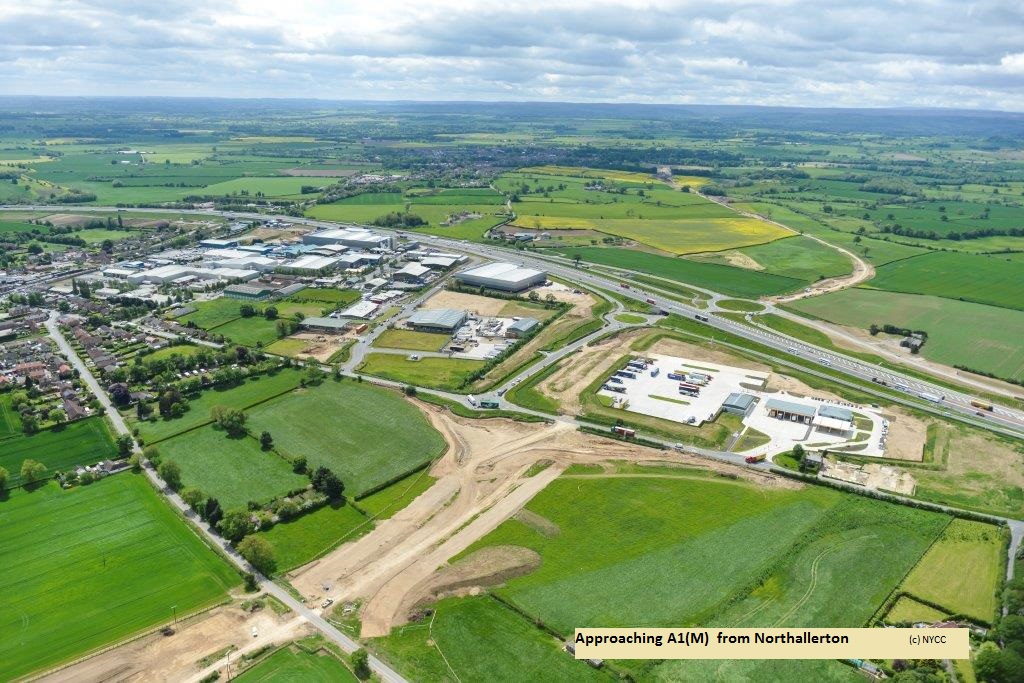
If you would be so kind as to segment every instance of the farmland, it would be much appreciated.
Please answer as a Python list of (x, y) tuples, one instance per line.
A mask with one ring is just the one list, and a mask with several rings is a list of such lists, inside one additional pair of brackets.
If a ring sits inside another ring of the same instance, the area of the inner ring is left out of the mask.
[(211, 424), (161, 442), (158, 446), (162, 461), (174, 461), (180, 467), (183, 486), (195, 486), (209, 496), (217, 498), (224, 509), (243, 506), (252, 501), (263, 503), (293, 490), (306, 487), (310, 481), (306, 476), (294, 473), (290, 464), (277, 453), (262, 451), (256, 439), (251, 437), (230, 438)]
[(344, 381), (339, 383), (329, 382), (307, 389), (300, 389), (249, 410), (250, 428), (256, 433), (265, 430), (272, 432), (277, 450), (289, 457), (304, 456), (311, 467), (326, 466), (343, 478), (349, 495), (357, 495), (406, 473), (440, 455), (445, 447), (442, 437), (427, 422), (419, 410), (396, 392), (362, 383)]
[(267, 683), (283, 681), (317, 681), (343, 683), (357, 683), (358, 679), (352, 673), (338, 658), (327, 652), (314, 653), (306, 651), (297, 646), (287, 646), (278, 650), (234, 679), (242, 683)]
[(328, 505), (289, 521), (276, 524), (268, 530), (256, 532), (256, 536), (264, 538), (273, 549), (277, 571), (283, 573), (307, 563), (342, 542), (351, 541), (371, 529), (372, 522), (348, 503)]
[(141, 435), (147, 443), (155, 442), (211, 422), (210, 411), (214, 406), (221, 405), (232, 408), (244, 409), (290, 390), (298, 386), (301, 379), (301, 372), (291, 369), (282, 369), (273, 373), (250, 378), (239, 385), (227, 388), (215, 388), (204, 391), (198, 397), (190, 398), (188, 411), (181, 417), (165, 419), (156, 417), (138, 423)]
[(63, 491), (53, 482), (31, 492), (15, 491), (0, 509), (0, 545), (20, 559), (0, 566), (0, 587), (5, 595), (5, 609), (0, 617), (0, 658), (4, 663), (5, 677), (19, 677), (54, 665), (144, 629), (171, 621), (173, 605), (179, 616), (225, 599), (228, 591), (240, 583), (239, 576), (174, 515), (142, 475), (118, 474), (84, 487)]
[(764, 272), (711, 263), (705, 263), (682, 258), (675, 258), (631, 250), (611, 248), (583, 247), (562, 252), (569, 259), (578, 255), (586, 262), (635, 270), (679, 282), (713, 290), (732, 296), (751, 298), (779, 294), (804, 287), (807, 282), (793, 278), (774, 275)]
[(383, 650), (387, 658), (413, 679), (453, 683), (463, 680), (503, 682), (513, 680), (577, 681), (613, 681), (612, 677), (589, 667), (585, 662), (576, 660), (561, 650), (560, 643), (508, 608), (487, 597), (449, 598), (434, 605), (436, 616), (430, 620), (401, 627), (388, 636), (373, 641), (372, 648)]
[(1024, 280), (1021, 276), (1021, 265), (1004, 255), (992, 255), (986, 256), (948, 252), (932, 252), (923, 255), (891, 263), (878, 268), (876, 276), (868, 283), (871, 287), (892, 291), (939, 296), (995, 306), (1024, 310)]
[(485, 365), (484, 361), (465, 359), (430, 357), (424, 357), (416, 361), (410, 361), (403, 355), (372, 353), (367, 355), (357, 371), (391, 380), (430, 388), (457, 391), (464, 387), (470, 376)]
[(407, 330), (389, 329), (376, 338), (373, 345), (380, 347), (435, 352), (439, 351), (450, 338), (448, 335)]
[(941, 605), (949, 614), (961, 614), (984, 623), (992, 623), (999, 603), (998, 594), (1005, 568), (1005, 531), (988, 524), (958, 519), (952, 521), (935, 544), (929, 550), (899, 588), (904, 591), (931, 604)]
[(9, 471), (8, 487), (21, 484), (20, 467), (24, 459), (33, 459), (45, 465), (50, 476), (78, 465), (94, 464), (117, 455), (113, 440), (104, 417), (96, 416), (42, 431), (30, 436), (24, 435), (14, 435), (0, 441), (0, 465)]
[(929, 331), (929, 339), (920, 352), (927, 359), (950, 365), (961, 365), (992, 373), (1000, 377), (1024, 379), (1024, 349), (1018, 341), (1024, 336), (1024, 313), (990, 306), (935, 297), (860, 289), (851, 289), (802, 300), (788, 305), (793, 309), (832, 322), (865, 330), (872, 324), (890, 324)]

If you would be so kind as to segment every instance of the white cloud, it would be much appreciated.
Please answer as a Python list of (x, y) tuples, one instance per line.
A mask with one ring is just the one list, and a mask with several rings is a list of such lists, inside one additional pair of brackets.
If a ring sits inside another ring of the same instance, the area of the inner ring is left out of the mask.
[(38, 0), (1, 5), (0, 94), (269, 96), (365, 99), (467, 99), (741, 103), (802, 105), (927, 106), (948, 101), (971, 107), (1024, 109), (1024, 5), (996, 0), (835, 0), (828, 2), (797, 0), (602, 0), (496, 1), (440, 0), (355, 2), (254, 0)]

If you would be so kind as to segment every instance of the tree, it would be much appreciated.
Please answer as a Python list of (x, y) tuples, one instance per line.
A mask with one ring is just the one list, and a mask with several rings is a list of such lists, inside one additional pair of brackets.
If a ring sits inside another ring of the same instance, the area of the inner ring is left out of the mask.
[(5, 489), (9, 474), (7, 468), (0, 467), (0, 492)]
[(56, 408), (49, 411), (48, 416), (48, 420), (55, 423), (59, 423), (63, 422), (65, 417), (65, 413), (61, 410)]
[(125, 406), (129, 404), (131, 400), (131, 394), (129, 388), (123, 383), (119, 382), (114, 384), (109, 388), (109, 392), (114, 403), (119, 406)]
[(246, 434), (245, 425), (247, 417), (241, 410), (219, 405), (211, 408), (211, 418), (217, 426), (224, 430), (232, 437), (237, 437)]
[(307, 470), (307, 459), (302, 456), (296, 456), (292, 461), (292, 466), (293, 472), (299, 474), (304, 474)]
[(214, 527), (222, 520), (224, 514), (219, 502), (216, 498), (208, 497), (200, 513), (201, 518)]
[(127, 458), (132, 452), (134, 445), (134, 440), (129, 434), (122, 434), (117, 437), (116, 442), (119, 458)]
[(264, 317), (268, 320), (276, 320), (278, 317), (278, 309), (273, 306), (268, 306), (264, 311)]
[(272, 574), (276, 567), (276, 562), (274, 557), (273, 550), (268, 541), (260, 536), (251, 535), (244, 538), (238, 543), (237, 550), (252, 566), (265, 575)]
[(243, 508), (237, 508), (228, 511), (224, 514), (218, 525), (222, 535), (228, 540), (234, 542), (240, 541), (244, 536), (252, 530), (251, 512)]
[(360, 648), (351, 653), (350, 658), (350, 664), (355, 675), (361, 680), (365, 680), (369, 678), (371, 674), (368, 661), (368, 656), (365, 649)]
[(250, 304), (242, 304), (239, 309), (240, 315), (243, 317), (253, 317), (256, 313), (255, 308)]
[(101, 250), (106, 253), (112, 253), (114, 246), (114, 242), (110, 239), (104, 239), (101, 244)]
[(140, 453), (133, 453), (129, 458), (128, 462), (131, 468), (134, 473), (139, 473), (142, 469), (142, 465), (141, 463), (142, 457)]
[(32, 414), (23, 414), (21, 417), (22, 427), (25, 434), (35, 434), (39, 429), (39, 425), (38, 418)]
[(417, 395), (417, 388), (413, 385), (405, 385), (403, 388), (403, 393), (407, 396), (413, 397)]
[(21, 478), (26, 483), (35, 483), (45, 478), (47, 473), (47, 469), (45, 465), (32, 459), (25, 459), (22, 464), (20, 471)]
[(159, 466), (162, 458), (158, 448), (154, 445), (148, 445), (143, 448), (142, 454), (143, 458), (151, 463), (154, 467)]
[(198, 487), (186, 487), (181, 492), (181, 497), (186, 504), (191, 508), (197, 512), (199, 512), (206, 499), (205, 495)]
[(260, 435), (260, 444), (262, 449), (266, 451), (271, 449), (273, 445), (273, 438), (269, 431), (263, 431)]
[(177, 490), (181, 485), (181, 478), (180, 467), (172, 460), (161, 462), (157, 470), (159, 475), (172, 490)]
[(326, 467), (319, 466), (311, 477), (314, 489), (326, 495), (329, 499), (334, 500), (341, 498), (344, 491), (344, 485), (338, 477)]

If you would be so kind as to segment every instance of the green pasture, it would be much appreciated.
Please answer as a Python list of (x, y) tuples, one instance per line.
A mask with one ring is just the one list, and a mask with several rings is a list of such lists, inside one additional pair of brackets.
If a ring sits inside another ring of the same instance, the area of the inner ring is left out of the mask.
[(32, 459), (44, 464), (48, 470), (48, 476), (52, 476), (58, 471), (65, 471), (80, 465), (94, 464), (117, 455), (113, 439), (103, 416), (95, 416), (41, 431), (33, 435), (14, 435), (0, 441), (0, 465), (9, 471), (8, 486), (21, 485), (20, 468), (24, 459)]
[(891, 291), (930, 295), (1016, 309), (1024, 311), (1024, 278), (1020, 263), (1004, 255), (975, 255), (950, 252), (932, 252), (927, 254), (887, 264), (877, 269), (876, 276), (866, 284), (871, 287)]
[(335, 656), (325, 650), (315, 653), (308, 652), (294, 645), (281, 648), (265, 659), (238, 675), (234, 680), (244, 683), (280, 683), (284, 682), (303, 683), (358, 683), (358, 678)]
[(1024, 346), (1019, 342), (1024, 336), (1024, 312), (937, 297), (862, 289), (850, 289), (798, 301), (787, 305), (793, 309), (832, 322), (865, 330), (873, 323), (881, 325), (887, 323), (909, 328), (926, 330), (930, 336), (920, 353), (930, 360), (949, 365), (961, 365), (992, 373), (1000, 377), (1024, 379)]
[(357, 538), (372, 529), (372, 522), (348, 503), (328, 505), (289, 521), (276, 524), (268, 530), (256, 532), (256, 536), (264, 538), (270, 545), (273, 551), (277, 572), (283, 573), (307, 563), (340, 544)]
[(356, 369), (360, 372), (414, 385), (443, 390), (456, 391), (460, 390), (472, 374), (484, 366), (485, 361), (437, 357), (424, 357), (417, 361), (409, 361), (406, 355), (396, 354), (372, 353), (366, 356), (362, 364)]
[(431, 333), (400, 329), (387, 329), (373, 341), (373, 346), (379, 347), (434, 352), (440, 351), (443, 346), (448, 342), (451, 337), (445, 334)]
[(224, 432), (207, 425), (160, 443), (158, 447), (163, 461), (171, 460), (179, 465), (183, 486), (196, 486), (208, 496), (216, 497), (224, 510), (245, 505), (251, 501), (265, 503), (292, 490), (303, 488), (309, 484), (308, 476), (294, 473), (291, 464), (275, 452), (262, 450), (257, 440), (250, 436), (231, 438)]
[(295, 388), (302, 378), (301, 372), (294, 369), (282, 369), (271, 374), (261, 375), (248, 379), (239, 385), (221, 389), (214, 388), (203, 391), (198, 397), (189, 397), (189, 408), (181, 418), (164, 419), (157, 415), (148, 420), (137, 422), (141, 434), (147, 444), (158, 441), (210, 422), (210, 411), (215, 406), (222, 405), (232, 408), (243, 409)]
[(297, 390), (249, 410), (249, 428), (254, 434), (266, 430), (273, 435), (276, 448), (284, 455), (305, 457), (311, 468), (323, 465), (336, 472), (345, 484), (348, 495), (354, 496), (394, 479), (435, 458), (445, 450), (445, 443), (440, 434), (432, 428), (420, 411), (397, 392), (353, 381), (325, 382), (318, 386)]
[(262, 316), (253, 316), (246, 318), (238, 318), (211, 329), (215, 334), (222, 335), (233, 343), (246, 346), (269, 345), (278, 338), (277, 326), (278, 320), (269, 320)]
[(193, 323), (198, 327), (208, 330), (241, 317), (240, 308), (245, 302), (227, 297), (220, 297), (212, 300), (188, 302), (186, 305), (197, 310), (178, 318), (177, 322), (182, 324)]
[(142, 630), (148, 629), (222, 600), (241, 582), (238, 575), (197, 537), (160, 498), (142, 475), (123, 473), (66, 492), (53, 482), (31, 491), (16, 490), (0, 506), (0, 546), (18, 561), (0, 565), (0, 590), (5, 596), (5, 608), (0, 615), (0, 654), (5, 678), (18, 678), (80, 656)]
[(293, 294), (282, 301), (286, 302), (307, 303), (321, 303), (327, 305), (336, 304), (340, 307), (357, 301), (361, 296), (359, 292), (354, 290), (330, 288), (313, 288), (309, 287)]
[(487, 596), (446, 599), (434, 605), (434, 618), (398, 627), (389, 636), (372, 640), (372, 649), (381, 651), (388, 661), (412, 680), (452, 683), (471, 681), (503, 683), (510, 681), (614, 681), (610, 674), (594, 669), (563, 651), (558, 641), (521, 616)]

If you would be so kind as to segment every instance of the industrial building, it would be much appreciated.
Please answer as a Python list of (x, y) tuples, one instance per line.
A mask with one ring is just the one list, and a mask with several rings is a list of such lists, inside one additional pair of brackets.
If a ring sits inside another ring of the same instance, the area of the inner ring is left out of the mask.
[(854, 416), (852, 411), (842, 407), (827, 404), (819, 406), (816, 416), (813, 421), (814, 426), (822, 431), (839, 434), (846, 434), (853, 431), (854, 425)]
[(451, 309), (433, 309), (417, 311), (407, 319), (407, 324), (410, 328), (418, 331), (452, 333), (460, 327), (467, 319), (466, 311)]
[(535, 318), (524, 317), (514, 321), (506, 327), (505, 332), (506, 337), (515, 339), (519, 339), (524, 337), (534, 330), (540, 325), (540, 321)]
[(301, 238), (304, 244), (323, 245), (338, 244), (343, 246), (368, 250), (378, 248), (389, 250), (393, 248), (393, 238), (388, 236), (361, 229), (330, 229), (306, 234)]
[(377, 303), (368, 300), (364, 300), (355, 303), (347, 309), (336, 314), (339, 318), (347, 318), (368, 319), (374, 315), (379, 308)]
[(807, 424), (810, 424), (816, 415), (816, 409), (812, 406), (808, 406), (795, 402), (772, 398), (766, 402), (766, 407), (769, 417)]
[(238, 246), (239, 242), (237, 239), (204, 239), (199, 242), (199, 247), (210, 248), (229, 248)]
[(419, 284), (423, 283), (427, 275), (431, 273), (431, 269), (416, 262), (409, 262), (399, 270), (394, 272), (391, 277), (395, 280), (408, 283)]
[(265, 285), (234, 284), (226, 286), (223, 293), (227, 297), (237, 299), (253, 301), (262, 301), (271, 297), (275, 293), (275, 288)]
[(132, 274), (127, 277), (128, 281), (134, 284), (146, 282), (161, 284), (192, 281), (196, 279), (203, 280), (227, 280), (246, 281), (251, 280), (259, 276), (259, 271), (248, 269), (222, 268), (213, 268), (183, 265), (165, 265)]
[(342, 319), (330, 317), (306, 317), (300, 324), (300, 328), (321, 333), (334, 334), (339, 334), (344, 332), (352, 324), (351, 320)]
[(455, 274), (455, 279), (464, 284), (473, 287), (482, 287), (499, 291), (518, 292), (533, 286), (543, 284), (548, 277), (544, 271), (523, 267), (509, 262), (493, 262)]
[(337, 264), (339, 259), (336, 257), (331, 257), (311, 255), (306, 255), (292, 260), (280, 262), (278, 267), (305, 273), (316, 273), (332, 267)]
[(750, 413), (757, 401), (756, 397), (750, 394), (733, 392), (729, 394), (722, 405), (722, 410), (728, 413), (744, 416)]

